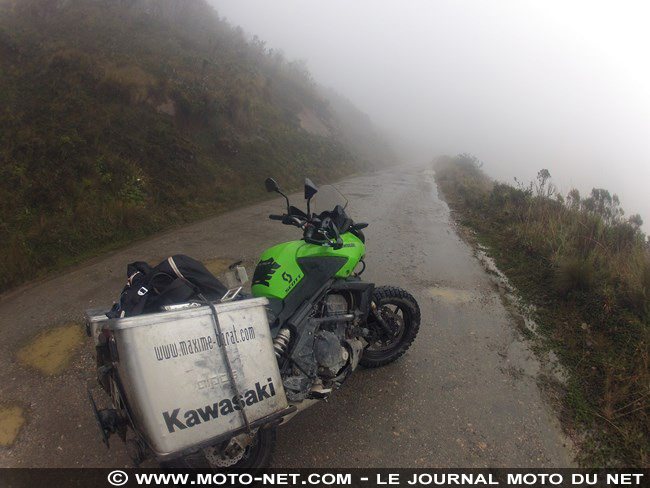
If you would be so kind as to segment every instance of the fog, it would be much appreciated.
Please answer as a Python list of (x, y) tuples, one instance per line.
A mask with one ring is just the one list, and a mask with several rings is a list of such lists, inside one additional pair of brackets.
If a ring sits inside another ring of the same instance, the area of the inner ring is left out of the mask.
[(645, 197), (650, 179), (650, 45), (650, 4), (642, 2), (546, 1), (376, 0), (211, 0), (221, 15), (267, 42), (268, 47), (283, 50), (288, 58), (304, 59), (317, 82), (341, 92), (374, 120), (402, 151), (403, 162), (423, 162), (441, 154), (471, 152), (483, 161), (488, 174), (504, 181), (531, 180), (539, 169), (548, 168), (562, 192), (576, 186), (583, 194), (593, 187), (603, 187), (619, 195), (626, 214), (639, 213), (650, 223), (650, 200)]

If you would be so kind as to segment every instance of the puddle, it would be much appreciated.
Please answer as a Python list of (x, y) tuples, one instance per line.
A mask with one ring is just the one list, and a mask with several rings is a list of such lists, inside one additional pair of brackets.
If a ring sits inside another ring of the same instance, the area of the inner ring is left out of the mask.
[(25, 421), (25, 418), (23, 414), (23, 410), (19, 407), (0, 407), (0, 447), (8, 447), (12, 445)]
[(434, 287), (429, 289), (430, 294), (435, 298), (438, 298), (446, 301), (459, 303), (460, 302), (469, 302), (474, 298), (474, 294), (472, 292), (465, 290), (442, 287)]
[(61, 373), (69, 364), (72, 358), (74, 353), (83, 342), (84, 336), (81, 326), (76, 324), (66, 325), (49, 329), (38, 335), (27, 344), (18, 350), (16, 357), (18, 362), (22, 365), (31, 367), (46, 375), (53, 375)]
[(228, 259), (222, 258), (214, 258), (204, 261), (203, 263), (208, 270), (215, 276), (221, 274), (227, 270), (229, 265), (233, 263), (235, 260)]

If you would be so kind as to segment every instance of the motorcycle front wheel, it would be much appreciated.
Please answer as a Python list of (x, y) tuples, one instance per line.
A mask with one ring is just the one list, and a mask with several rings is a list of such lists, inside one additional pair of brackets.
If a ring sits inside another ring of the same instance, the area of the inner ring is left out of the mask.
[(406, 291), (398, 287), (383, 286), (375, 288), (372, 301), (373, 305), (368, 317), (367, 326), (371, 333), (368, 345), (364, 351), (360, 360), (360, 364), (365, 367), (372, 368), (386, 365), (398, 359), (408, 350), (418, 334), (421, 317), (419, 306), (414, 297)]
[(215, 446), (207, 448), (174, 460), (161, 463), (161, 468), (184, 469), (211, 469), (218, 472), (225, 472), (242, 469), (252, 470), (264, 468), (270, 464), (276, 440), (276, 428), (262, 428), (258, 430), (250, 446), (246, 447), (243, 453), (239, 453), (233, 457), (225, 456), (222, 452), (222, 446)]

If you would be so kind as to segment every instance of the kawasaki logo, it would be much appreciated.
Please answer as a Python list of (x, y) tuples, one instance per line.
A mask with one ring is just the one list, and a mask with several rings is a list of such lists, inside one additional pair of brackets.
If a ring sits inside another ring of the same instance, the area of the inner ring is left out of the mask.
[(176, 429), (181, 430), (199, 425), (204, 422), (215, 420), (221, 415), (222, 417), (231, 414), (244, 408), (255, 404), (276, 395), (276, 392), (271, 378), (267, 378), (268, 383), (262, 386), (258, 381), (255, 385), (255, 388), (248, 390), (237, 396), (216, 401), (211, 405), (207, 405), (201, 408), (192, 409), (185, 411), (181, 416), (181, 408), (176, 408), (170, 412), (168, 411), (162, 413), (163, 418), (167, 428), (170, 433), (176, 432)]
[(265, 260), (261, 260), (258, 264), (255, 270), (253, 277), (252, 285), (261, 285), (269, 287), (269, 281), (274, 273), (281, 266), (272, 258)]

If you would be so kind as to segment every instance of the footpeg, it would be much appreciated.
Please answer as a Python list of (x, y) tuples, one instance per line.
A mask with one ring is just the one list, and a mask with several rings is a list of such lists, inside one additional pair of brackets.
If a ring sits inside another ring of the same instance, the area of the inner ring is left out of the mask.
[(325, 388), (321, 385), (314, 385), (310, 392), (310, 398), (320, 400), (326, 399), (329, 397), (333, 390), (332, 388)]

